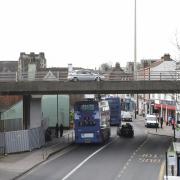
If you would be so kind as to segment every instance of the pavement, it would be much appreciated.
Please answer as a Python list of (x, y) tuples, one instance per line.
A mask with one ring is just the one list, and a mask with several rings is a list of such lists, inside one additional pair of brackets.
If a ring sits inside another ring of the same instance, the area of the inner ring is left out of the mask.
[(174, 129), (173, 131), (172, 126), (167, 126), (165, 125), (161, 128), (147, 128), (146, 131), (148, 134), (158, 135), (165, 136), (174, 137)]
[(32, 169), (45, 161), (52, 155), (66, 148), (72, 144), (74, 139), (73, 130), (65, 130), (64, 133), (63, 137), (59, 138), (53, 138), (53, 140), (49, 142), (43, 147), (39, 149), (36, 149), (31, 152), (25, 152), (10, 154), (0, 158), (0, 180), (14, 180)]
[[(166, 126), (166, 124), (164, 121), (162, 128), (161, 128), (159, 124), (159, 128), (146, 128), (146, 130), (145, 130), (147, 134), (151, 134), (156, 135), (165, 136), (174, 137), (174, 130), (173, 132), (172, 126)], [(142, 121), (143, 124), (145, 118), (142, 116), (137, 115), (137, 119), (141, 121)]]
[[(11, 154), (9, 154), (0, 159), (0, 180), (14, 180), (40, 164), (45, 161), (52, 155), (66, 148), (72, 144), (73, 142), (73, 130), (67, 130), (66, 132), (65, 130), (63, 137), (61, 138), (55, 138), (50, 142), (46, 143), (46, 145), (42, 148), (34, 150), (31, 152), (26, 152)], [(146, 128), (146, 132), (149, 134), (160, 135), (173, 137), (173, 131), (171, 126), (168, 126), (164, 125), (163, 128)]]

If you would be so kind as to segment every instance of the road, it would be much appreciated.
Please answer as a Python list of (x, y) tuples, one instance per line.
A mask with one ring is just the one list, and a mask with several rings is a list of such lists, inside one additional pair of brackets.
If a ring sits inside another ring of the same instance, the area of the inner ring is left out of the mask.
[(19, 179), (32, 180), (52, 180), (93, 180), (135, 180), (133, 179), (142, 180), (158, 180), (162, 174), (165, 160), (165, 152), (169, 146), (170, 142), (170, 138), (163, 136), (147, 135), (146, 130), (142, 121), (140, 120), (135, 120), (133, 123), (135, 131), (135, 138), (120, 138), (116, 136), (116, 129), (114, 126), (112, 129), (112, 137), (110, 142), (104, 145), (94, 145), (89, 144), (83, 145), (74, 145), (67, 149), (57, 154), (48, 161), (39, 166)]

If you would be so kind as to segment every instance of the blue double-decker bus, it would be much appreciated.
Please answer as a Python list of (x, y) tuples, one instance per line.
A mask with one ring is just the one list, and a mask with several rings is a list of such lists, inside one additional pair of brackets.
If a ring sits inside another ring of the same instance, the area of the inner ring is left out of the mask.
[(75, 103), (74, 108), (74, 121), (75, 139), (75, 143), (102, 143), (110, 139), (110, 114), (108, 102), (104, 100), (103, 101), (91, 100), (82, 100), (84, 101), (79, 101)]
[(108, 101), (110, 109), (110, 125), (119, 125), (117, 126), (121, 125), (121, 105), (120, 98), (118, 97), (107, 97), (106, 100)]

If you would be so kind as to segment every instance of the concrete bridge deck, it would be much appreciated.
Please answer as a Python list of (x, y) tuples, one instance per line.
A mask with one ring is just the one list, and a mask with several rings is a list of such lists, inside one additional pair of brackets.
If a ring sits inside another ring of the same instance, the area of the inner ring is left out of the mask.
[(101, 93), (106, 94), (112, 94), (116, 93), (121, 94), (135, 93), (139, 94), (148, 93), (180, 93), (180, 81), (164, 80), (148, 80), (150, 81), (144, 80), (146, 81), (143, 80), (139, 81), (102, 81), (98, 82), (92, 81), (75, 82), (61, 81), (30, 81), (8, 82), (0, 82), (0, 95), (17, 95), (40, 94), (92, 94), (90, 93), (95, 94)]

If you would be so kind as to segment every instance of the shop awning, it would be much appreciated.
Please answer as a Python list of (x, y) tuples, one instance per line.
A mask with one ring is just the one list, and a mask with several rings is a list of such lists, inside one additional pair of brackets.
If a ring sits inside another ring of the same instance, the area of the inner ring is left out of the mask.
[(174, 106), (163, 104), (154, 104), (154, 108), (157, 109), (161, 109), (161, 105), (163, 109), (166, 109), (166, 106), (168, 110), (174, 110), (175, 111), (176, 110), (176, 106)]

